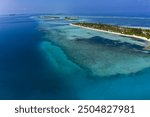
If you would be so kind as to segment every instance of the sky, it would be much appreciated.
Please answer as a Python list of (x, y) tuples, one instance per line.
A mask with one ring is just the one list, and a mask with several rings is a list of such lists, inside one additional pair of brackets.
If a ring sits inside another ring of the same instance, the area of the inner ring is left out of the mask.
[(4, 14), (17, 13), (21, 14), (24, 13), (31, 13), (29, 14), (36, 13), (55, 13), (80, 14), (126, 14), (141, 15), (150, 14), (150, 0), (0, 0), (0, 14)]

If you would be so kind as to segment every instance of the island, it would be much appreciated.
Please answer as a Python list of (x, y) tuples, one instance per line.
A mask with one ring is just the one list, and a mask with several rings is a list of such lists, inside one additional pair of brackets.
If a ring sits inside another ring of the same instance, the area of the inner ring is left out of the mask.
[(65, 20), (78, 20), (78, 18), (76, 17), (65, 17)]
[(57, 16), (45, 15), (41, 15), (43, 16), (39, 16), (39, 18), (48, 20), (49, 19), (59, 19), (61, 18)]
[(70, 24), (73, 26), (77, 26), (77, 27), (89, 29), (99, 31), (110, 33), (111, 33), (124, 36), (137, 38), (147, 40), (145, 41), (150, 41), (150, 29), (135, 28), (127, 27), (120, 26), (108, 24), (96, 23), (83, 22), (77, 22), (79, 23), (74, 23)]

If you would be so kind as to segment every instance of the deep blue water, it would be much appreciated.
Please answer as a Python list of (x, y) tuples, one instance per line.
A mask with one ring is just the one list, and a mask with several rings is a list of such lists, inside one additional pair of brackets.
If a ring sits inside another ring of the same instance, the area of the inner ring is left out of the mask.
[[(31, 84), (35, 81), (31, 78), (36, 78), (38, 75), (33, 72), (32, 71), (40, 69), (39, 68), (35, 66), (41, 66), (42, 68), (42, 57), (40, 57), (37, 46), (39, 42), (39, 38), (40, 36), (38, 32), (37, 32), (35, 28), (37, 24), (28, 18), (26, 17), (17, 16), (15, 17), (4, 17), (0, 19), (0, 85), (0, 93), (0, 99), (23, 99), (27, 96), (26, 95), (31, 93), (32, 89), (32, 85)], [(35, 77), (30, 77), (33, 76)]]
[[(48, 58), (41, 47), (41, 43), (45, 42), (43, 39), (44, 33), (38, 30), (38, 21), (31, 19), (29, 15), (18, 15), (16, 16), (6, 16), (0, 17), (0, 99), (150, 99), (150, 84), (149, 86), (150, 78), (150, 69), (147, 68), (139, 72), (134, 74), (124, 75), (119, 75), (111, 77), (103, 78), (98, 77), (87, 74), (76, 65), (66, 58), (62, 50), (58, 47), (50, 44), (49, 47), (50, 53), (54, 55), (61, 59), (59, 61), (63, 60), (75, 69), (73, 72), (75, 74), (68, 74), (70, 73), (68, 69), (72, 68), (66, 68), (67, 73), (61, 73), (61, 71), (65, 69), (60, 67), (56, 69), (54, 64), (52, 58)], [(148, 22), (143, 20), (139, 23), (135, 21), (130, 21), (125, 21), (126, 25), (133, 23), (133, 27), (136, 23), (139, 25), (144, 27), (150, 25), (142, 22)], [(109, 23), (123, 22), (121, 21), (111, 20), (111, 21), (103, 19), (99, 21)], [(103, 43), (95, 39), (94, 43)]]
[(42, 53), (39, 45), (40, 45), (42, 39), (41, 38), (43, 34), (43, 33), (38, 31), (38, 25), (36, 21), (32, 19), (28, 15), (22, 16), (9, 16), (1, 17), (0, 20), (0, 99), (73, 99), (77, 99), (78, 98), (71, 94), (74, 93), (72, 89), (70, 89), (68, 83), (64, 82), (62, 78), (51, 66), (47, 64), (47, 60), (43, 53)]

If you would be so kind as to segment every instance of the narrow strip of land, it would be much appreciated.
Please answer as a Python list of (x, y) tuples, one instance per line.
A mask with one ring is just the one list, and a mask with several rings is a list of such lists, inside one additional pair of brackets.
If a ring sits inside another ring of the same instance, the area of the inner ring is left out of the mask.
[(102, 32), (114, 34), (122, 36), (130, 37), (135, 38), (142, 39), (146, 41), (150, 41), (150, 30), (148, 29), (134, 28), (124, 27), (112, 25), (106, 24), (89, 23), (88, 23), (74, 23), (70, 24), (70, 25), (78, 27), (92, 30), (96, 31), (100, 31)]

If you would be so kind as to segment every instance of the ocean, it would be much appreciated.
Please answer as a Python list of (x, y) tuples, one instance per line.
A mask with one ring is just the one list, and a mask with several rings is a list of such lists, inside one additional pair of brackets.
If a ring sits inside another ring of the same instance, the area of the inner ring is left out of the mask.
[[(136, 99), (145, 100), (150, 99), (150, 87), (149, 83), (150, 79), (150, 56), (149, 51), (145, 51), (143, 47), (146, 43), (141, 40), (110, 34), (77, 28), (69, 25), (73, 21), (67, 21), (62, 18), (65, 17), (60, 15), (61, 19), (54, 19), (46, 20), (34, 15), (17, 15), (11, 16), (5, 15), (0, 17), (0, 99), (5, 100), (45, 100), (118, 100), (138, 100)], [(80, 17), (78, 21), (83, 21), (98, 22), (118, 25), (149, 28), (150, 27), (149, 18), (125, 17)]]

